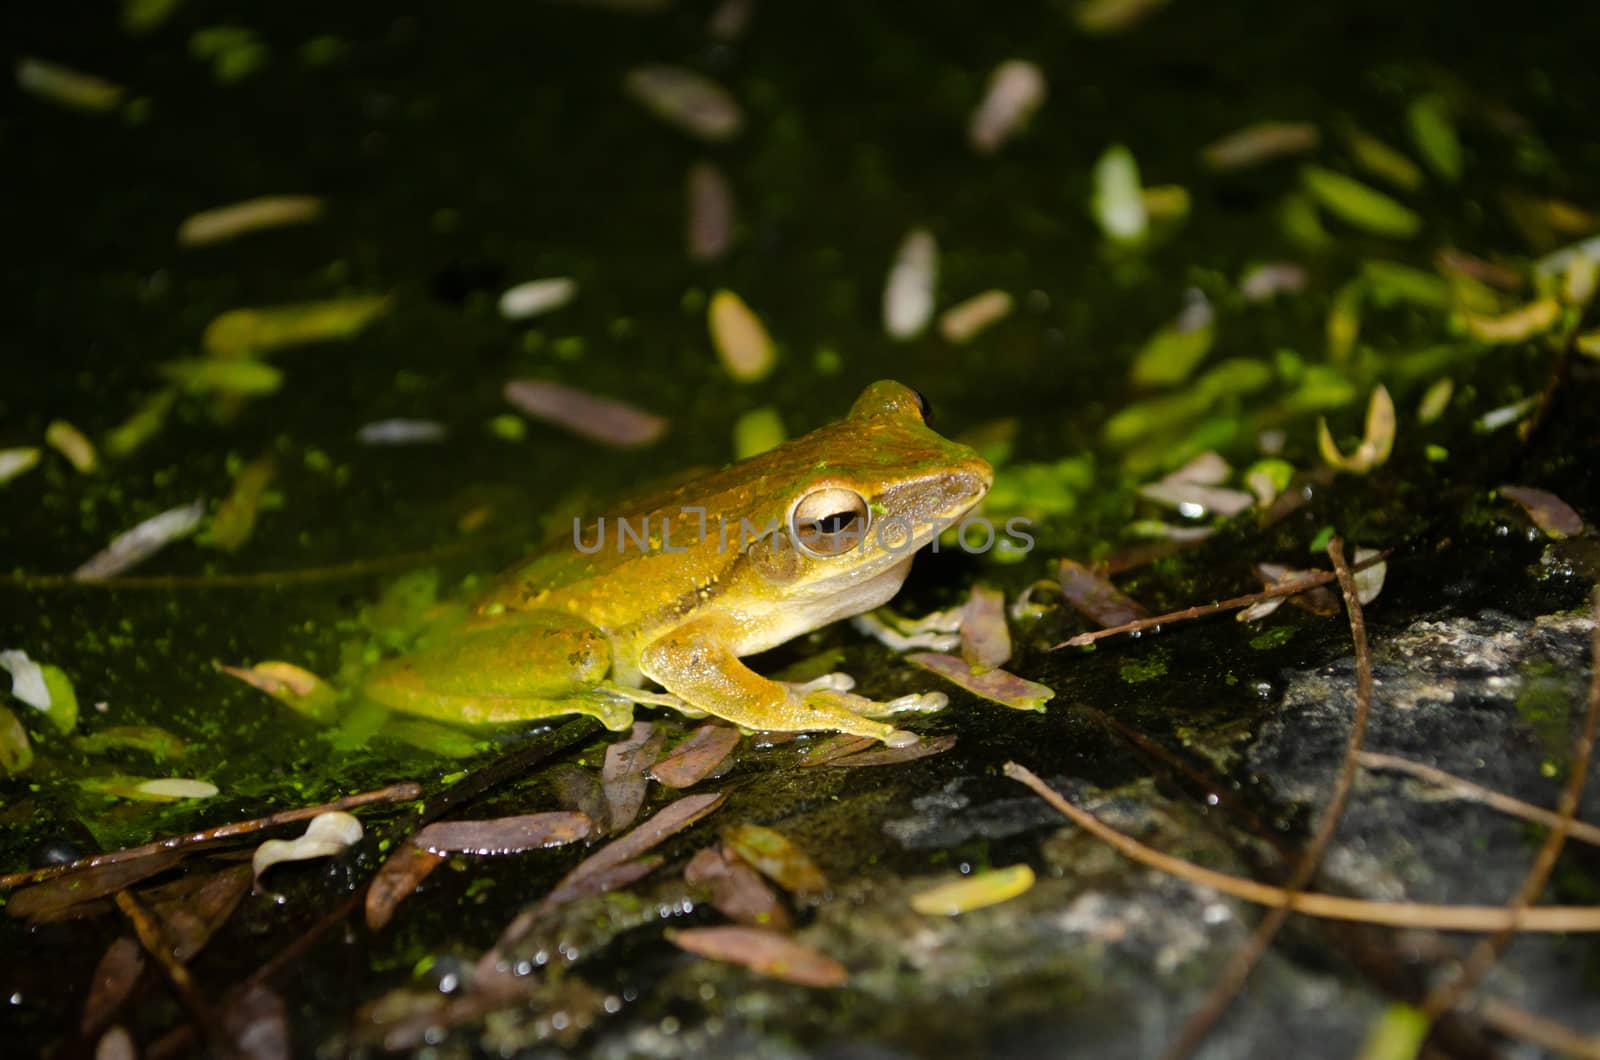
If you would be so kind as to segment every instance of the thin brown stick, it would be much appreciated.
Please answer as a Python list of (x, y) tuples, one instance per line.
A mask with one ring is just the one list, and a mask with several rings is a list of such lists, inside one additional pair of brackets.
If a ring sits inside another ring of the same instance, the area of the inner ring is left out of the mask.
[(1496, 999), (1485, 999), (1477, 1006), (1477, 1011), (1484, 1021), (1502, 1034), (1524, 1040), (1556, 1053), (1591, 1060), (1600, 1060), (1600, 1036), (1582, 1033), (1563, 1024)]
[(130, 890), (116, 892), (115, 902), (133, 928), (143, 948), (160, 969), (193, 1022), (201, 1028), (212, 1048), (220, 1057), (229, 1058), (237, 1056), (237, 1051), (218, 1017), (194, 982), (187, 969), (175, 956), (159, 921), (147, 911)]
[[(1314, 877), (1348, 802), (1359, 768), (1358, 758), (1369, 719), (1373, 695), (1372, 668), (1361, 603), (1345, 557), (1343, 540), (1336, 535), (1326, 546), (1343, 594), (1356, 660), (1356, 703), (1346, 747), (1330, 796), (1315, 831), (1284, 889), (1291, 896), (1298, 894)], [(1182, 1060), (1196, 1049), (1235, 1000), (1292, 910), (1287, 904), (1270, 911), (1247, 940), (1239, 947), (1204, 1002), (1189, 1018), (1164, 1053), (1165, 1060)]]
[(258, 818), (231, 823), (159, 840), (143, 845), (95, 855), (64, 864), (41, 867), (0, 876), (0, 887), (8, 888), (42, 881), (82, 870), (136, 859), (163, 851), (213, 842), (313, 817), (325, 812), (348, 809), (374, 803), (407, 801), (421, 797), (422, 786), (414, 782), (402, 782), (372, 791), (343, 797), (318, 806), (297, 808)]
[[(1098, 818), (1066, 801), (1031, 771), (1012, 761), (1003, 766), (1006, 775), (1024, 784), (1070, 820), (1135, 861), (1194, 884), (1267, 907), (1286, 906), (1297, 912), (1322, 918), (1387, 926), (1470, 932), (1492, 932), (1513, 924), (1513, 912), (1502, 905), (1449, 905), (1361, 900), (1314, 892), (1289, 893), (1283, 889), (1206, 868), (1153, 849), (1101, 822)], [(1524, 910), (1520, 930), (1544, 932), (1600, 932), (1600, 906), (1539, 906)]]
[(1600, 728), (1600, 588), (1592, 594), (1594, 623), (1591, 639), (1591, 678), (1583, 727), (1574, 749), (1569, 776), (1558, 801), (1556, 812), (1559, 819), (1547, 835), (1509, 908), (1513, 922), (1490, 938), (1478, 941), (1456, 979), (1433, 988), (1424, 1000), (1422, 1010), (1433, 1020), (1447, 1013), (1469, 994), (1514, 938), (1523, 914), (1543, 891), (1563, 848), (1586, 783), (1597, 732)]
[[(1051, 651), (1069, 647), (1082, 647), (1111, 636), (1140, 631), (1158, 626), (1188, 621), (1231, 610), (1241, 609), (1264, 600), (1292, 596), (1309, 589), (1335, 581), (1338, 574), (1330, 571), (1312, 573), (1253, 593), (1205, 605), (1199, 605), (1098, 630), (1084, 632), (1050, 647)], [(1350, 567), (1351, 572), (1361, 571), (1384, 561), (1393, 554), (1394, 549), (1386, 549)]]
[[(1516, 817), (1546, 828), (1555, 828), (1562, 819), (1557, 813), (1514, 798), (1456, 775), (1411, 759), (1383, 753), (1363, 751), (1359, 756), (1362, 766), (1370, 770), (1387, 770), (1404, 773), (1426, 781), (1450, 792), (1461, 799), (1482, 804), (1507, 815)], [(1600, 827), (1581, 820), (1573, 820), (1569, 827), (1569, 838), (1600, 846)]]

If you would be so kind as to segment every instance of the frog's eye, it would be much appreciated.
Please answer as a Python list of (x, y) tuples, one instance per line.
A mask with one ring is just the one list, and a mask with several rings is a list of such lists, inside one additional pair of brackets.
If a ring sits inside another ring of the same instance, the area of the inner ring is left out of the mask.
[(842, 487), (823, 487), (804, 496), (795, 507), (791, 519), (791, 527), (795, 540), (806, 552), (819, 557), (837, 556), (860, 545), (870, 524), (870, 510), (864, 498), (853, 490)]
[(929, 399), (919, 390), (912, 388), (911, 392), (917, 402), (922, 420), (926, 424), (932, 425), (933, 407)]

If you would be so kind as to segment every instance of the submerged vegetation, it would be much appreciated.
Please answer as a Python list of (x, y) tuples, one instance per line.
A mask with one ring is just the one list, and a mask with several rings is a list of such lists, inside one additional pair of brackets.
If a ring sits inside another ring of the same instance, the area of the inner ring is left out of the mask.
[[(412, 1050), (740, 1055), (859, 1038), (922, 1053), (1148, 1049), (1156, 1026), (1171, 1058), (1221, 1039), (1240, 1054), (1283, 1051), (1277, 1004), (1322, 1030), (1332, 1056), (1480, 1052), (1502, 1037), (1594, 1056), (1592, 977), (1554, 972), (1596, 957), (1593, 851), (1595, 800), (1584, 791), (1600, 709), (1593, 415), (1600, 351), (1600, 204), (1582, 4), (1544, 28), (1463, 24), (1450, 40), (1410, 28), (1384, 7), (1066, 0), (992, 12), (938, 4), (913, 21), (878, 5), (576, 0), (419, 17), (363, 5), (329, 14), (124, 0), (120, 17), (38, 19), (14, 28), (15, 113), (0, 119), (27, 200), (9, 276), (20, 334), (0, 400), (0, 870), (16, 1041), (56, 1055), (339, 1055)], [(496, 571), (614, 504), (767, 451), (839, 417), (862, 385), (886, 377), (918, 388), (940, 431), (996, 468), (973, 523), (947, 528), (892, 606), (806, 634), (752, 663), (802, 693), (899, 706), (919, 740), (740, 729), (647, 689), (637, 716), (477, 728), (393, 714), (363, 693), (374, 668), (455, 629)], [(1274, 944), (1292, 914), (1414, 930), (1411, 943), (1306, 930), (1323, 955)]]

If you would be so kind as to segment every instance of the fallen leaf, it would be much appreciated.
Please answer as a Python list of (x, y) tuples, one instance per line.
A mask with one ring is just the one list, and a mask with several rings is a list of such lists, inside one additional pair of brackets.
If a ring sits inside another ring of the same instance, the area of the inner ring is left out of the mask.
[(1540, 530), (1547, 536), (1557, 540), (1577, 536), (1583, 532), (1584, 525), (1582, 517), (1569, 505), (1555, 494), (1537, 488), (1503, 484), (1498, 490), (1501, 495), (1517, 503)]
[(960, 633), (960, 654), (974, 673), (982, 673), (1003, 665), (1012, 655), (1012, 643), (1006, 621), (1005, 598), (1002, 592), (985, 586), (974, 585), (962, 610)]
[[(903, 747), (868, 750), (832, 758), (824, 764), (839, 768), (853, 768), (897, 765), (945, 753), (954, 747), (957, 741), (955, 735), (947, 735), (928, 740), (923, 740)], [(992, 671), (992, 673), (1003, 673), (1003, 671)]]
[(372, 879), (365, 897), (365, 917), (368, 928), (375, 932), (381, 930), (392, 918), (397, 907), (405, 898), (409, 897), (429, 874), (446, 860), (444, 856), (418, 847), (411, 841), (402, 844), (388, 856)]
[(561, 427), (589, 440), (624, 448), (642, 447), (658, 440), (667, 432), (668, 421), (664, 418), (626, 403), (593, 395), (564, 385), (542, 380), (524, 379), (508, 381), (504, 389), (505, 399), (520, 411), (544, 422)]
[(1416, 213), (1389, 196), (1353, 178), (1320, 166), (1308, 164), (1301, 168), (1302, 185), (1323, 209), (1349, 224), (1377, 236), (1406, 239), (1415, 236), (1421, 229), (1421, 219)]
[(185, 219), (178, 228), (177, 241), (180, 246), (195, 247), (218, 243), (260, 230), (308, 223), (320, 217), (323, 211), (323, 202), (319, 197), (304, 195), (280, 195), (259, 197), (199, 212)]
[(792, 930), (792, 920), (776, 894), (753, 868), (737, 857), (729, 857), (714, 846), (698, 851), (685, 868), (684, 877), (688, 884), (709, 889), (711, 905), (724, 915), (738, 923), (785, 932)]
[(702, 161), (691, 166), (686, 177), (685, 187), (686, 209), (686, 250), (691, 260), (702, 263), (716, 262), (726, 255), (733, 243), (736, 211), (732, 187), (720, 168), (713, 163)]
[(1357, 474), (1364, 474), (1384, 464), (1392, 452), (1396, 429), (1396, 414), (1392, 399), (1384, 386), (1380, 383), (1373, 391), (1369, 401), (1363, 438), (1355, 450), (1347, 457), (1340, 451), (1328, 427), (1326, 417), (1319, 417), (1318, 434), (1319, 451), (1326, 463), (1337, 470)]
[(1147, 616), (1148, 612), (1142, 606), (1122, 592), (1106, 578), (1087, 567), (1070, 559), (1061, 559), (1058, 564), (1057, 574), (1065, 599), (1077, 611), (1103, 628), (1121, 625)]
[(74, 109), (93, 112), (114, 111), (120, 104), (125, 92), (123, 87), (105, 79), (58, 64), (24, 55), (16, 63), (15, 74), (18, 87), (32, 95)]
[(212, 319), (202, 337), (202, 344), (209, 358), (222, 362), (243, 362), (291, 346), (353, 338), (392, 307), (392, 298), (382, 295), (361, 295), (321, 301), (229, 310)]
[(1320, 133), (1316, 125), (1308, 122), (1264, 121), (1238, 129), (1207, 145), (1200, 152), (1202, 163), (1213, 172), (1232, 172), (1257, 166), (1277, 159), (1312, 152), (1320, 144)]
[(939, 330), (946, 340), (958, 345), (967, 343), (988, 327), (1009, 315), (1014, 309), (1014, 299), (1009, 293), (1002, 290), (988, 290), (974, 296), (946, 310), (939, 318)]
[(719, 961), (741, 965), (761, 975), (802, 985), (825, 988), (843, 986), (849, 975), (842, 964), (771, 930), (739, 926), (714, 927), (686, 929), (665, 932), (670, 942), (688, 952)]
[(736, 382), (753, 383), (769, 376), (776, 364), (776, 351), (771, 338), (760, 319), (734, 291), (719, 288), (713, 295), (708, 306), (708, 327), (714, 348), (726, 372)]
[(937, 674), (980, 697), (1009, 708), (1043, 712), (1045, 703), (1056, 694), (1048, 687), (1026, 680), (1001, 669), (993, 669), (981, 674), (975, 674), (961, 658), (946, 653), (915, 653), (905, 657), (907, 661)]
[(828, 884), (827, 878), (809, 857), (784, 835), (776, 830), (747, 822), (723, 831), (724, 846), (751, 866), (786, 890), (796, 894), (811, 895), (826, 891)]
[(581, 814), (567, 811), (553, 811), (480, 820), (434, 822), (419, 830), (411, 841), (415, 846), (436, 854), (465, 853), (481, 855), (516, 853), (565, 845), (587, 837), (592, 827), (590, 819)]
[(98, 455), (92, 442), (76, 427), (64, 420), (54, 420), (46, 428), (45, 439), (47, 444), (65, 457), (80, 474), (89, 474), (95, 472), (99, 465)]
[(743, 117), (741, 109), (728, 91), (710, 78), (681, 66), (659, 63), (638, 66), (628, 71), (623, 80), (623, 91), (664, 121), (701, 140), (712, 143), (725, 142), (737, 136), (742, 129)]
[(551, 312), (570, 303), (578, 293), (578, 282), (568, 277), (554, 277), (529, 281), (513, 286), (502, 293), (498, 305), (501, 316), (508, 320), (525, 320)]
[(635, 722), (629, 736), (608, 746), (602, 771), (602, 782), (610, 812), (605, 824), (605, 831), (618, 832), (630, 826), (641, 810), (648, 786), (648, 771), (658, 758), (666, 736), (649, 723)]
[(71, 906), (115, 893), (139, 881), (166, 871), (183, 859), (183, 852), (172, 850), (160, 850), (141, 857), (80, 870), (18, 890), (12, 894), (6, 906), (7, 915), (18, 918), (34, 918), (57, 913)]
[(828, 738), (809, 748), (799, 764), (802, 768), (824, 765), (846, 756), (853, 755), (873, 746), (879, 742), (871, 737), (842, 734)]
[(984, 97), (971, 115), (968, 125), (968, 140), (973, 150), (980, 155), (993, 154), (1015, 134), (1026, 127), (1033, 114), (1046, 101), (1047, 83), (1041, 68), (1026, 60), (1012, 59), (1000, 63), (990, 74)]
[(664, 756), (650, 768), (650, 776), (663, 785), (677, 789), (687, 788), (707, 778), (726, 760), (741, 738), (738, 730), (731, 726), (714, 723), (704, 723), (694, 730), (668, 754)]
[(114, 1018), (118, 1010), (128, 998), (146, 968), (146, 958), (142, 947), (133, 937), (123, 936), (114, 940), (103, 953), (91, 977), (88, 991), (80, 1021), (80, 1031), (85, 1038), (93, 1037)]
[(933, 314), (939, 266), (939, 247), (932, 233), (924, 228), (915, 228), (906, 234), (899, 246), (885, 282), (882, 311), (885, 331), (890, 338), (903, 341), (915, 338), (926, 328)]
[(294, 664), (278, 661), (266, 661), (245, 669), (214, 662), (216, 670), (246, 682), (297, 712), (320, 724), (330, 724), (338, 718), (338, 693), (320, 677)]
[(1024, 893), (1032, 887), (1035, 881), (1033, 870), (1027, 864), (1019, 864), (1008, 868), (978, 872), (964, 878), (918, 892), (911, 897), (910, 904), (914, 911), (927, 915), (953, 916), (1007, 901)]

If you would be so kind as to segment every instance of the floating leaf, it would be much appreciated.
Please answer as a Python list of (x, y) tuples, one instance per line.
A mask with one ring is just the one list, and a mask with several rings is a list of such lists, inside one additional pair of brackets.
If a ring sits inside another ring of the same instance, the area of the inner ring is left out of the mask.
[(542, 380), (524, 379), (508, 381), (503, 390), (508, 402), (529, 416), (568, 430), (589, 440), (624, 448), (640, 447), (654, 443), (666, 433), (669, 422), (664, 418), (626, 403), (598, 396), (556, 383)]
[(1459, 180), (1462, 170), (1462, 149), (1446, 100), (1435, 93), (1416, 98), (1408, 108), (1407, 117), (1412, 140), (1427, 164), (1438, 175), (1450, 183)]
[(900, 244), (886, 281), (883, 298), (883, 320), (886, 333), (895, 340), (910, 340), (923, 332), (933, 314), (939, 266), (939, 248), (933, 234), (925, 228), (915, 228), (906, 235)]
[(708, 312), (708, 326), (713, 345), (724, 368), (736, 382), (750, 383), (759, 381), (769, 376), (776, 363), (776, 353), (772, 340), (758, 317), (735, 292), (722, 288), (711, 297)]
[(397, 905), (415, 891), (425, 878), (447, 859), (443, 856), (420, 848), (411, 842), (405, 842), (392, 852), (373, 877), (365, 898), (365, 917), (368, 928), (373, 931), (381, 930), (392, 918)]
[(1383, 306), (1409, 304), (1432, 309), (1448, 309), (1453, 301), (1452, 288), (1446, 280), (1432, 273), (1391, 261), (1369, 260), (1362, 263), (1362, 275), (1368, 294), (1376, 305)]
[(0, 705), (0, 771), (10, 775), (21, 774), (32, 765), (33, 753), (27, 733), (16, 714), (6, 707)]
[(261, 356), (282, 348), (310, 343), (349, 339), (360, 333), (367, 325), (390, 309), (393, 301), (387, 296), (370, 295), (258, 308), (239, 308), (222, 313), (208, 325), (201, 341), (209, 357), (225, 360), (241, 360)]
[(30, 446), (0, 449), (0, 486), (37, 466), (41, 457), (41, 449)]
[(61, 669), (52, 665), (36, 663), (22, 650), (0, 651), (0, 669), (6, 670), (12, 677), (12, 695), (45, 715), (61, 734), (70, 734), (76, 727), (79, 713), (78, 702), (71, 680)]
[(1388, 196), (1355, 179), (1320, 166), (1307, 164), (1301, 170), (1302, 184), (1317, 203), (1330, 213), (1353, 226), (1378, 236), (1403, 239), (1413, 237), (1421, 230), (1421, 220), (1416, 213)]
[(1555, 494), (1537, 488), (1513, 485), (1503, 485), (1497, 490), (1500, 494), (1521, 506), (1527, 515), (1546, 536), (1557, 540), (1580, 535), (1584, 527), (1583, 519), (1572, 507)]
[(400, 446), (438, 443), (448, 435), (447, 427), (437, 421), (405, 418), (394, 418), (365, 424), (356, 431), (357, 441), (369, 446)]
[(1137, 163), (1131, 151), (1120, 143), (1106, 149), (1096, 162), (1091, 175), (1093, 187), (1090, 203), (1091, 213), (1104, 234), (1115, 243), (1132, 244), (1143, 240), (1148, 231), (1148, 219), (1141, 194), (1140, 174)]
[(107, 434), (104, 444), (105, 451), (111, 457), (120, 459), (129, 456), (153, 437), (162, 428), (171, 409), (176, 402), (179, 392), (176, 387), (167, 387), (153, 394), (143, 402), (129, 418)]
[(960, 645), (961, 655), (975, 673), (982, 673), (1004, 664), (1012, 655), (1012, 642), (1006, 622), (1004, 594), (998, 590), (979, 585), (974, 585), (962, 610), (960, 632)]
[(1006, 868), (977, 872), (970, 876), (916, 893), (910, 899), (912, 910), (925, 915), (952, 916), (1008, 901), (1028, 891), (1036, 881), (1033, 871), (1026, 863)]
[(1217, 172), (1232, 172), (1257, 166), (1277, 159), (1314, 151), (1320, 143), (1320, 133), (1316, 125), (1306, 122), (1264, 121), (1241, 128), (1207, 145), (1201, 152), (1201, 161), (1207, 168)]
[(873, 749), (831, 758), (825, 764), (838, 768), (872, 767), (897, 765), (945, 753), (953, 748), (957, 741), (955, 736), (947, 735), (928, 740), (924, 740), (904, 746)]
[(436, 854), (466, 853), (481, 856), (522, 852), (565, 845), (587, 837), (591, 830), (591, 820), (582, 814), (564, 811), (547, 812), (480, 820), (435, 822), (419, 830), (411, 841), (415, 846)]
[(711, 903), (717, 910), (738, 923), (786, 932), (792, 930), (792, 920), (775, 893), (754, 869), (737, 857), (729, 857), (713, 846), (699, 851), (684, 869), (684, 880), (692, 886), (707, 888), (711, 893)]
[(1065, 599), (1077, 611), (1103, 628), (1125, 624), (1146, 616), (1147, 612), (1142, 606), (1122, 592), (1102, 575), (1071, 559), (1061, 559), (1058, 564), (1057, 574)]
[(772, 930), (739, 926), (720, 926), (667, 931), (667, 939), (680, 948), (703, 957), (741, 965), (761, 975), (806, 986), (826, 988), (843, 986), (849, 977), (843, 965)]
[(83, 752), (89, 754), (99, 754), (115, 750), (133, 750), (164, 759), (182, 757), (188, 750), (187, 744), (180, 738), (167, 730), (156, 726), (129, 725), (111, 727), (78, 738), (75, 745)]
[(1047, 84), (1042, 70), (1035, 64), (1024, 60), (1013, 59), (1000, 63), (990, 75), (984, 98), (972, 114), (968, 126), (968, 140), (974, 151), (982, 156), (994, 153), (1017, 132), (1025, 128), (1033, 114), (1046, 99)]
[(218, 794), (219, 790), (215, 785), (208, 782), (189, 778), (159, 778), (143, 781), (134, 786), (134, 791), (139, 794), (157, 799), (171, 800), (212, 798)]
[(7, 915), (17, 918), (36, 918), (56, 915), (74, 905), (109, 895), (169, 869), (182, 860), (183, 851), (163, 849), (138, 858), (79, 870), (13, 892), (6, 906)]
[(1084, 33), (1096, 36), (1110, 35), (1126, 31), (1142, 22), (1167, 4), (1170, 0), (1077, 0), (1071, 11), (1074, 24)]
[(1352, 125), (1345, 129), (1346, 142), (1357, 165), (1367, 173), (1404, 191), (1413, 192), (1421, 187), (1424, 177), (1421, 169), (1404, 154), (1375, 137)]
[(690, 166), (685, 183), (686, 211), (686, 250), (691, 260), (702, 263), (715, 262), (726, 256), (734, 240), (736, 209), (732, 187), (720, 168), (713, 163), (702, 161)]
[(1164, 386), (1184, 382), (1210, 351), (1215, 341), (1215, 313), (1206, 297), (1195, 288), (1186, 293), (1186, 306), (1174, 322), (1159, 329), (1136, 354), (1130, 373), (1131, 382), (1141, 386)]
[(664, 121), (701, 140), (714, 143), (732, 140), (741, 130), (744, 116), (734, 98), (716, 81), (683, 67), (669, 64), (646, 64), (632, 69), (623, 77), (624, 92)]
[(607, 820), (602, 823), (607, 831), (620, 831), (632, 823), (642, 806), (648, 786), (648, 771), (658, 758), (666, 735), (656, 731), (652, 723), (634, 722), (630, 735), (607, 746), (602, 774), (602, 781), (610, 811)]
[(1436, 422), (1445, 412), (1453, 395), (1454, 385), (1452, 380), (1447, 377), (1436, 380), (1431, 384), (1419, 402), (1417, 416), (1420, 423), (1426, 425)]
[(649, 775), (663, 785), (678, 789), (692, 786), (714, 773), (737, 745), (741, 737), (739, 731), (731, 726), (708, 722), (699, 726), (670, 752), (659, 760), (650, 768)]
[(524, 320), (551, 312), (570, 303), (578, 294), (578, 283), (569, 277), (555, 277), (524, 282), (505, 290), (500, 297), (498, 305), (501, 316), (508, 320)]
[(723, 833), (724, 846), (765, 876), (793, 894), (821, 894), (829, 888), (827, 878), (805, 852), (780, 832), (760, 825), (745, 823), (726, 829)]
[(45, 439), (47, 444), (65, 457), (79, 473), (89, 474), (98, 470), (98, 455), (92, 442), (77, 428), (65, 420), (54, 420), (46, 428)]
[(338, 717), (337, 692), (317, 675), (291, 663), (279, 661), (266, 661), (247, 668), (241, 668), (215, 663), (219, 671), (239, 679), (257, 688), (297, 712), (320, 724), (332, 724)]
[(1342, 454), (1334, 440), (1325, 418), (1319, 416), (1318, 437), (1319, 451), (1326, 463), (1338, 470), (1359, 474), (1364, 474), (1385, 463), (1392, 452), (1396, 427), (1396, 416), (1393, 403), (1385, 387), (1380, 384), (1374, 388), (1369, 402), (1363, 439), (1354, 452), (1348, 457)]
[(235, 476), (232, 490), (219, 506), (212, 519), (205, 543), (225, 551), (235, 551), (248, 541), (253, 532), (259, 510), (267, 489), (276, 474), (276, 463), (270, 455), (259, 457), (243, 467)]
[(975, 675), (964, 661), (957, 656), (940, 653), (917, 653), (906, 656), (907, 661), (942, 676), (973, 694), (1006, 707), (1020, 710), (1043, 711), (1045, 703), (1055, 695), (1054, 691), (1047, 687), (1024, 679), (1003, 670), (996, 669)]
[(70, 108), (92, 112), (107, 112), (117, 108), (124, 94), (123, 87), (104, 79), (61, 65), (24, 55), (17, 61), (15, 69), (16, 80), (20, 88), (27, 93)]
[(283, 374), (281, 370), (269, 364), (246, 360), (187, 359), (164, 362), (159, 367), (162, 375), (191, 392), (217, 392), (237, 395), (256, 396), (274, 393), (282, 386)]
[(320, 217), (323, 211), (323, 202), (319, 197), (304, 195), (284, 195), (259, 197), (199, 212), (185, 219), (177, 230), (177, 243), (184, 247), (197, 247), (226, 241), (256, 231), (308, 223)]
[(1014, 307), (1014, 300), (1010, 294), (1001, 290), (988, 290), (972, 297), (945, 311), (939, 318), (939, 330), (946, 340), (954, 344), (964, 344), (972, 340), (979, 333), (1010, 314)]
[(734, 447), (735, 459), (742, 460), (773, 449), (784, 442), (786, 433), (779, 411), (770, 405), (742, 413), (734, 425)]
[(351, 814), (340, 811), (329, 811), (312, 818), (304, 833), (294, 840), (268, 839), (258, 846), (252, 859), (253, 876), (258, 880), (267, 869), (279, 863), (315, 859), (334, 856), (361, 840), (364, 831), (359, 819)]
[(1460, 319), (1467, 333), (1482, 342), (1493, 344), (1510, 344), (1524, 341), (1551, 330), (1560, 320), (1562, 313), (1561, 303), (1555, 296), (1546, 296), (1499, 316), (1486, 316), (1468, 312), (1460, 313)]

